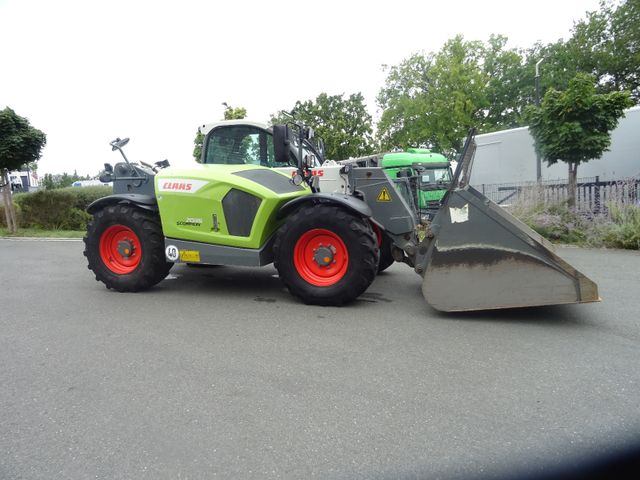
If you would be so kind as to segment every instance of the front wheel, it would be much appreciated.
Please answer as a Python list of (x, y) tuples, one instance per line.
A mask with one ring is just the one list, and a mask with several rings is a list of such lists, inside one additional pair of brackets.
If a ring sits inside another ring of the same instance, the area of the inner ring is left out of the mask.
[(88, 261), (88, 268), (94, 272), (96, 279), (104, 283), (107, 287), (122, 292), (134, 292), (149, 288), (163, 280), (167, 275), (173, 264), (166, 262), (164, 250), (164, 238), (159, 218), (157, 214), (126, 205), (111, 205), (95, 213), (93, 219), (88, 225), (87, 234), (84, 238), (85, 248), (84, 254)]
[(303, 207), (288, 218), (278, 231), (274, 245), (274, 264), (282, 281), (291, 293), (309, 304), (326, 305), (341, 305), (355, 299), (369, 287), (376, 275), (379, 252), (374, 234), (369, 222), (337, 206), (317, 204)]

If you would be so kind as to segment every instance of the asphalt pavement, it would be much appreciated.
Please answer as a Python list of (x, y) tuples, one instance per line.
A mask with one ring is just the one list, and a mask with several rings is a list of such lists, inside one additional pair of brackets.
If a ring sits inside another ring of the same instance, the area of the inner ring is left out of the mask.
[(392, 265), (356, 303), (341, 308), (305, 306), (290, 296), (280, 283), (273, 268), (173, 268), (171, 276), (150, 291), (126, 295), (107, 290), (87, 269), (79, 241), (0, 240), (0, 479), (353, 478), (484, 478), (494, 475), (546, 474), (561, 466), (573, 466), (640, 441), (640, 253), (614, 250), (559, 249), (559, 254), (599, 284), (602, 303), (463, 314), (441, 314), (430, 308), (421, 297), (421, 278), (405, 265)]

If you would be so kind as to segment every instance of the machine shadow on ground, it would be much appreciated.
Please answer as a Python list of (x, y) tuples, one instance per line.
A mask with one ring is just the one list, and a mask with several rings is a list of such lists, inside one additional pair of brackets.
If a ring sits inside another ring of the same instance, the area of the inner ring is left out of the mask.
[(167, 278), (158, 287), (167, 288), (182, 293), (193, 292), (194, 294), (213, 293), (226, 296), (243, 296), (247, 298), (258, 295), (265, 297), (273, 297), (283, 301), (289, 295), (277, 276), (277, 272), (271, 268), (252, 268), (220, 266), (194, 266), (180, 265), (174, 267)]
[[(246, 302), (251, 301), (259, 303), (274, 304), (274, 303), (322, 310), (327, 309), (345, 309), (370, 308), (376, 305), (383, 305), (387, 307), (397, 301), (404, 303), (405, 298), (395, 298), (391, 295), (380, 293), (385, 291), (384, 287), (376, 288), (376, 282), (354, 301), (339, 307), (307, 305), (289, 293), (280, 280), (274, 267), (242, 267), (203, 265), (186, 265), (182, 264), (174, 266), (167, 278), (159, 284), (145, 293), (173, 292), (186, 299), (201, 298), (207, 295)], [(418, 287), (416, 291), (416, 304), (420, 305), (423, 300)]]
[(592, 327), (595, 323), (591, 314), (584, 305), (554, 305), (545, 306), (518, 308), (513, 308), (468, 312), (439, 312), (430, 307), (427, 307), (432, 317), (445, 321), (462, 322), (484, 322), (491, 323), (532, 324), (562, 327)]
[[(375, 307), (393, 310), (393, 304), (404, 304), (405, 315), (412, 316), (410, 305), (414, 306), (417, 314), (421, 315), (426, 321), (431, 320), (446, 322), (467, 322), (529, 324), (563, 327), (590, 327), (596, 323), (587, 305), (560, 305), (448, 313), (435, 310), (425, 302), (419, 284), (403, 285), (404, 290), (390, 294), (384, 293), (387, 282), (393, 282), (394, 272), (385, 272), (376, 279), (370, 288), (351, 303), (340, 307), (331, 307), (331, 309), (358, 309)], [(291, 295), (281, 283), (274, 268), (253, 268), (218, 266), (192, 266), (180, 265), (173, 268), (168, 278), (151, 291), (156, 291), (168, 289), (185, 297), (199, 297), (207, 294), (257, 303), (295, 305), (322, 310), (328, 307), (306, 305)]]

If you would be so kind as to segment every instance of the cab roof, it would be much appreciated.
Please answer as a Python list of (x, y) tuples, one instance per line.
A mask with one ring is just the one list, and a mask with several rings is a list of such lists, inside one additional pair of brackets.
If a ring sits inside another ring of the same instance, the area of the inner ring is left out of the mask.
[(432, 152), (428, 149), (420, 148), (410, 148), (406, 150), (408, 151), (388, 153), (383, 156), (382, 163), (382, 167), (392, 167), (409, 166), (418, 163), (448, 163), (448, 159), (442, 154)]
[(225, 120), (207, 124), (199, 125), (198, 130), (204, 135), (206, 135), (213, 129), (220, 126), (235, 125), (245, 125), (252, 126), (266, 130), (270, 130), (270, 125), (260, 122), (243, 119), (239, 120)]

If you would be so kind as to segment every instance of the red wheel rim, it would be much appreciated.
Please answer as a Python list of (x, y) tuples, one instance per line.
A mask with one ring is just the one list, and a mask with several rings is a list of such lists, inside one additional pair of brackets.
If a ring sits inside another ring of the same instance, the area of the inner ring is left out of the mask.
[(302, 279), (313, 285), (323, 287), (334, 285), (345, 276), (348, 266), (348, 251), (342, 239), (334, 232), (324, 229), (314, 229), (306, 232), (299, 238), (295, 245), (293, 254), (295, 267)]
[(119, 224), (108, 227), (103, 233), (100, 239), (99, 249), (101, 258), (106, 267), (114, 273), (119, 274), (127, 274), (133, 272), (141, 262), (142, 252), (140, 241), (138, 237), (130, 228)]

